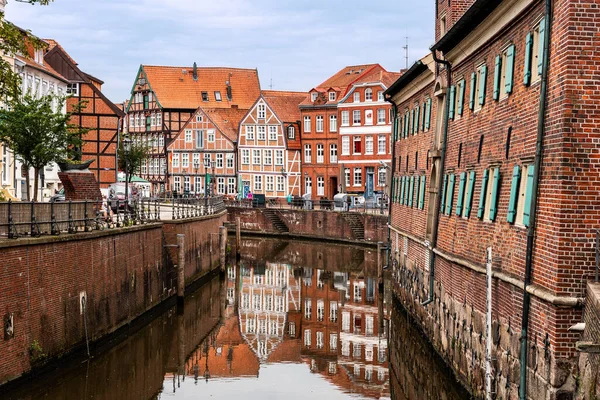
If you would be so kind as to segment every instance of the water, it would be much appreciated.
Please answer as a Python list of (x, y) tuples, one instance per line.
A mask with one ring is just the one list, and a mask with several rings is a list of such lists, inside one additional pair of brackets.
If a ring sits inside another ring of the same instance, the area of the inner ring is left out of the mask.
[[(155, 318), (100, 349), (93, 349), (94, 358), (70, 357), (48, 372), (27, 379), (9, 393), (0, 393), (1, 399), (125, 399), (129, 400), (210, 398), (219, 399), (382, 399), (386, 398), (419, 400), (444, 398), (450, 400), (467, 398), (409, 319), (391, 304), (390, 296), (378, 296), (376, 257), (374, 249), (299, 241), (248, 239), (243, 241), (241, 261), (237, 264), (233, 258), (223, 278), (216, 276), (186, 298), (182, 314), (174, 307), (160, 312)], [(391, 341), (392, 348), (388, 349), (389, 332), (401, 339)], [(388, 354), (395, 365), (390, 369)]]

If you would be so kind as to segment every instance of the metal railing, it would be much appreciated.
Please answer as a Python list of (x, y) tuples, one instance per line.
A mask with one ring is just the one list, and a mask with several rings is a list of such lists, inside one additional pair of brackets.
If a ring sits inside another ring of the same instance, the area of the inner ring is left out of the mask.
[(350, 205), (346, 203), (336, 202), (326, 199), (312, 200), (308, 200), (296, 197), (292, 199), (288, 203), (287, 199), (281, 199), (277, 198), (267, 199), (263, 202), (255, 199), (238, 199), (232, 200), (230, 199), (224, 200), (226, 207), (259, 208), (285, 209), (308, 210), (320, 210), (338, 212), (354, 212), (363, 214), (388, 215), (388, 206), (386, 202), (377, 205), (364, 203), (360, 205)]
[(176, 220), (216, 214), (224, 210), (225, 206), (221, 197), (209, 198), (178, 198), (166, 199), (144, 198), (131, 200), (127, 203), (123, 200), (110, 199), (106, 202), (91, 200), (43, 203), (33, 202), (0, 202), (0, 239), (15, 239), (21, 237), (38, 237), (44, 235), (57, 235), (65, 233), (71, 234), (137, 225), (164, 220)]

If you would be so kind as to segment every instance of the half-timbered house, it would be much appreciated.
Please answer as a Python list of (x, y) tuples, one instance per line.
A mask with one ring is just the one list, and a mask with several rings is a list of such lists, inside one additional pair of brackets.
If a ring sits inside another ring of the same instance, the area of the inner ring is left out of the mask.
[(301, 170), (299, 126), (300, 112), (298, 106), (305, 97), (307, 93), (297, 92), (264, 91), (242, 121), (240, 125), (238, 140), (239, 174), (243, 196), (247, 197), (250, 192), (254, 194), (263, 194), (268, 198), (283, 198), (289, 195), (296, 196), (301, 195)]
[(167, 150), (171, 141), (184, 127), (199, 107), (217, 109), (226, 109), (236, 106), (240, 109), (248, 110), (260, 94), (260, 85), (257, 70), (214, 67), (197, 67), (194, 63), (193, 67), (150, 66), (146, 65), (140, 66), (133, 85), (127, 111), (128, 130), (134, 140), (141, 140), (151, 146), (151, 155), (148, 168), (142, 176), (153, 184), (153, 193), (174, 189), (167, 186), (172, 169), (167, 162)]

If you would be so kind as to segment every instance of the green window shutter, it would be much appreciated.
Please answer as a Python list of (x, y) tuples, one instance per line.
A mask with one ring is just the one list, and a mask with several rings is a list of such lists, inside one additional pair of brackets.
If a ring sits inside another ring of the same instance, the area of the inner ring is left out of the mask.
[(392, 195), (392, 202), (395, 203), (396, 201), (396, 197), (397, 181), (397, 177), (394, 177), (392, 183), (392, 191), (391, 189)]
[(145, 94), (143, 98), (144, 104), (144, 109), (148, 109), (149, 107), (149, 98), (147, 94), (146, 95)]
[(395, 188), (396, 203), (399, 203), (400, 197), (400, 193), (401, 187), (400, 183), (401, 181), (401, 177), (396, 177), (396, 190)]
[(420, 182), (419, 203), (418, 208), (422, 210), (424, 207), (425, 194), (426, 186), (426, 176), (424, 175), (420, 177)]
[(455, 107), (455, 102), (456, 88), (453, 84), (450, 88), (449, 95), (449, 117), (450, 119), (454, 119)]
[(400, 190), (399, 203), (402, 204), (403, 204), (404, 200), (404, 184), (405, 178), (404, 176), (400, 178)]
[(533, 38), (533, 34), (529, 31), (526, 37), (525, 49), (524, 70), (524, 75), (523, 84), (527, 86), (531, 83), (531, 60), (532, 56)]
[(513, 83), (514, 62), (515, 50), (515, 44), (509, 46), (507, 50), (506, 64), (505, 69), (505, 93), (509, 94), (512, 93)]
[(494, 83), (493, 94), (493, 99), (498, 101), (500, 92), (501, 72), (501, 68), (502, 60), (500, 56), (501, 55), (497, 55), (495, 59)]
[(484, 169), (483, 174), (481, 188), (479, 203), (477, 217), (482, 220), (484, 214), (485, 208), (485, 202), (486, 198), (487, 186), (489, 174), (489, 169)]
[(467, 189), (466, 204), (464, 204), (465, 210), (464, 216), (469, 219), (471, 209), (472, 199), (474, 191), (475, 177), (475, 171), (471, 171), (469, 174), (469, 179), (467, 187)]
[(448, 192), (446, 200), (446, 215), (451, 215), (452, 206), (454, 191), (455, 181), (455, 177), (454, 173), (449, 175), (448, 188)]
[(427, 102), (423, 102), (422, 107), (422, 112), (421, 127), (421, 131), (423, 131), (423, 133), (426, 129), (426, 107)]
[(546, 31), (546, 27), (545, 18), (542, 18), (539, 24), (539, 28), (538, 49), (538, 63), (537, 67), (538, 69), (538, 73), (541, 77), (543, 68), (544, 44)]
[(494, 168), (494, 172), (493, 176), (491, 197), (490, 208), (490, 220), (494, 222), (497, 213), (498, 193), (500, 178), (500, 173), (499, 168)]
[(445, 201), (447, 182), (447, 178), (448, 178), (447, 174), (445, 174), (443, 179), (443, 183), (441, 197), (441, 203), (440, 210), (443, 214), (444, 213), (445, 207)]
[(466, 181), (466, 172), (462, 172), (460, 175), (459, 188), (457, 201), (456, 210), (456, 215), (460, 216), (462, 212), (463, 206), (463, 200)]
[(415, 117), (416, 121), (415, 126), (415, 133), (417, 133), (419, 132), (420, 116), (420, 108), (417, 104), (416, 108)]
[(400, 122), (397, 116), (397, 114), (394, 119), (394, 141), (397, 141), (398, 139), (398, 134), (399, 126)]
[(507, 217), (507, 222), (514, 223), (516, 214), (516, 210), (517, 200), (519, 189), (521, 174), (521, 169), (519, 165), (515, 165), (513, 169), (513, 173), (509, 203)]
[(413, 108), (410, 112), (409, 121), (409, 134), (412, 135), (414, 131), (414, 110)]
[(146, 116), (146, 131), (150, 131), (151, 129), (151, 119), (149, 115), (147, 118)]
[(486, 92), (487, 70), (487, 65), (483, 65), (480, 70), (479, 83), (479, 104), (483, 106), (485, 103)]
[(409, 200), (409, 191), (410, 177), (406, 176), (405, 179), (405, 190), (404, 205), (407, 206), (408, 206)]
[(409, 186), (409, 193), (408, 206), (411, 207), (413, 206), (414, 185), (414, 176), (412, 176), (410, 177)]
[(470, 90), (469, 107), (470, 111), (474, 109), (475, 101), (475, 94), (477, 75), (474, 71), (471, 75)]
[(527, 171), (527, 181), (525, 197), (524, 202), (523, 225), (528, 227), (530, 222), (531, 200), (533, 187), (534, 175), (534, 165), (529, 165)]
[(462, 116), (463, 112), (464, 103), (465, 87), (466, 83), (464, 79), (462, 79), (459, 84), (458, 101), (458, 105), (457, 112), (459, 116)]
[(404, 127), (403, 136), (405, 139), (408, 135), (409, 121), (409, 113), (408, 110), (405, 114), (404, 121)]
[(427, 100), (426, 112), (425, 121), (425, 129), (429, 129), (430, 128), (431, 116), (431, 112), (432, 100), (433, 99), (429, 98)]

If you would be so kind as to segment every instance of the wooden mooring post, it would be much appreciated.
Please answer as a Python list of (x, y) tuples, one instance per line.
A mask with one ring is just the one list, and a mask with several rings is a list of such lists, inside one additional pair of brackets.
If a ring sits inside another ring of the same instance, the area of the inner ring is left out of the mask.
[(178, 265), (177, 274), (177, 303), (182, 306), (184, 302), (185, 290), (185, 234), (177, 234), (178, 260), (177, 258)]
[(227, 227), (223, 226), (222, 225), (219, 229), (219, 235), (220, 257), (220, 266), (221, 272), (224, 272), (226, 268), (226, 260), (227, 238)]

